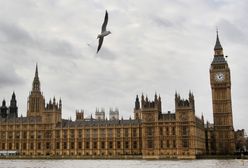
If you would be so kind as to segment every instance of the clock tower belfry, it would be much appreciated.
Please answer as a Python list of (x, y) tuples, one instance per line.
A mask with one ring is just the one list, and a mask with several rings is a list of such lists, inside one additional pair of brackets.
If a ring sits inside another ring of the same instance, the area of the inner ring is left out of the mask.
[(227, 62), (224, 56), (222, 47), (219, 40), (218, 31), (217, 32), (217, 36), (216, 43), (214, 49), (214, 57), (210, 69), (210, 79), (212, 94), (212, 105), (213, 109), (214, 127), (215, 134), (216, 150), (216, 154), (233, 154), (235, 149), (234, 137), (234, 133), (232, 113), (231, 90), (231, 83), (230, 70)]

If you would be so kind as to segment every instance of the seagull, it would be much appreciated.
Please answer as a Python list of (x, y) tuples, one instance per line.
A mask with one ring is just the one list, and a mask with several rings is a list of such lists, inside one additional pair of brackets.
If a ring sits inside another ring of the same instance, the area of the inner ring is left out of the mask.
[(106, 11), (104, 21), (102, 25), (101, 35), (100, 33), (97, 37), (98, 40), (99, 38), (99, 45), (98, 43), (97, 53), (98, 53), (102, 45), (104, 37), (110, 34), (111, 34), (111, 32), (106, 30), (106, 28), (108, 21), (108, 13), (106, 9)]

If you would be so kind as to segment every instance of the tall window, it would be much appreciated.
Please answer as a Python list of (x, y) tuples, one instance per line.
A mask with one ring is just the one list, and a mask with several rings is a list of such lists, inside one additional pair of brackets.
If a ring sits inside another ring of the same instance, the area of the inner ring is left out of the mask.
[(93, 148), (96, 149), (97, 149), (97, 142), (93, 142)]
[(50, 143), (48, 141), (46, 144), (46, 149), (50, 149)]
[(154, 145), (152, 140), (148, 140), (147, 143), (148, 144), (148, 148), (153, 148), (154, 146)]
[(160, 136), (163, 136), (163, 127), (160, 127)]
[(74, 139), (74, 129), (71, 129), (70, 132), (70, 138), (73, 139)]
[(56, 144), (56, 149), (60, 149), (60, 143), (58, 141)]
[(105, 129), (101, 129), (100, 132), (102, 138), (105, 138), (106, 134), (105, 133)]
[(82, 130), (80, 128), (78, 131), (78, 138), (82, 138)]
[(137, 141), (134, 141), (133, 144), (133, 148), (136, 149), (137, 147)]
[(108, 137), (110, 137), (110, 139), (113, 135), (113, 129), (111, 128), (109, 129), (108, 130)]
[(82, 149), (82, 142), (78, 142), (78, 148), (81, 149)]
[(184, 136), (188, 136), (188, 127), (187, 126), (183, 126), (182, 129), (182, 135)]
[(125, 148), (128, 149), (129, 147), (129, 141), (125, 141)]
[(161, 140), (160, 143), (160, 148), (164, 148), (163, 144), (163, 140)]
[(116, 135), (117, 137), (121, 137), (121, 130), (122, 129), (118, 128), (116, 130)]
[(170, 142), (171, 141), (167, 140), (167, 148), (170, 148)]
[(56, 138), (60, 138), (60, 131), (58, 130), (56, 130)]
[(173, 148), (176, 148), (176, 140), (173, 140)]
[(109, 149), (112, 149), (113, 147), (113, 142), (111, 140), (109, 143)]
[(97, 129), (93, 129), (93, 138), (97, 138), (98, 137), (98, 133)]
[(117, 141), (117, 149), (120, 149), (121, 147), (121, 142), (119, 141)]
[(125, 128), (125, 137), (128, 137), (129, 132), (128, 128)]
[(147, 134), (148, 136), (152, 136), (153, 134), (153, 128), (151, 127), (147, 127)]
[(188, 148), (189, 144), (188, 143), (188, 139), (183, 139), (182, 142), (184, 148)]
[(33, 150), (34, 148), (34, 143), (30, 143), (30, 149)]
[(172, 127), (172, 135), (175, 135), (175, 127)]
[(137, 135), (137, 129), (135, 128), (133, 128), (133, 137), (136, 137)]
[(36, 148), (41, 149), (41, 141), (40, 143), (39, 141), (38, 146), (38, 147)]
[(71, 142), (70, 148), (73, 149), (74, 149), (74, 142)]
[(85, 136), (86, 138), (90, 138), (90, 129), (86, 129), (85, 132)]
[(104, 149), (105, 149), (105, 142), (103, 140), (101, 143), (101, 148)]
[(85, 145), (85, 148), (88, 149), (90, 148), (90, 142), (88, 140)]
[(65, 149), (67, 149), (67, 142), (64, 142), (63, 147)]
[(63, 138), (66, 139), (67, 139), (67, 130), (63, 130)]

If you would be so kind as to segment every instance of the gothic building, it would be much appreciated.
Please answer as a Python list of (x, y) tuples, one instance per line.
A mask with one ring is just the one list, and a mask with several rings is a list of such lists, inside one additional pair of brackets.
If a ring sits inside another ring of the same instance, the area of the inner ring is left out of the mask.
[(134, 119), (119, 119), (119, 109), (114, 110), (110, 109), (110, 114), (109, 119), (105, 118), (105, 111), (96, 109), (96, 117), (84, 118), (84, 112), (76, 111), (76, 121), (61, 119), (62, 107), (61, 99), (57, 103), (55, 97), (46, 104), (45, 99), (41, 92), (38, 72), (38, 68), (36, 65), (35, 75), (32, 86), (32, 89), (28, 98), (27, 109), (27, 117), (15, 117), (14, 113), (17, 109), (16, 104), (15, 95), (13, 94), (9, 109), (4, 100), (1, 109), (0, 130), (0, 151), (17, 151), (20, 157), (35, 157), (50, 156), (54, 157), (101, 158), (157, 158), (187, 158), (194, 159), (197, 155), (201, 155), (205, 153), (204, 125), (204, 120), (195, 116), (194, 97), (190, 91), (188, 100), (183, 100), (177, 92), (175, 96), (175, 113), (162, 113), (161, 97), (156, 94), (152, 101), (142, 95), (140, 101), (137, 95), (134, 110)]
[(175, 93), (175, 112), (164, 112), (162, 108), (162, 101), (160, 96), (156, 94), (152, 100), (142, 94), (139, 98), (137, 94), (134, 104), (133, 119), (119, 119), (119, 109), (110, 109), (109, 115), (109, 119), (106, 117), (104, 109), (96, 109), (95, 117), (85, 117), (83, 110), (76, 112), (76, 121), (62, 119), (62, 100), (56, 101), (55, 97), (46, 103), (41, 91), (38, 69), (36, 65), (35, 75), (32, 85), (32, 89), (29, 95), (27, 105), (27, 117), (18, 116), (16, 98), (14, 92), (8, 108), (4, 99), (0, 111), (0, 151), (13, 152), (22, 158), (29, 157), (45, 157), (64, 158), (68, 157), (79, 158), (123, 158), (164, 159), (168, 158), (187, 159), (194, 159), (199, 156), (209, 154), (233, 154), (234, 150), (234, 133), (232, 116), (231, 95), (231, 85), (230, 70), (224, 56), (222, 47), (217, 33), (216, 45), (214, 49), (215, 53), (210, 69), (210, 82), (212, 90), (212, 96), (214, 123), (212, 124), (208, 123), (204, 125), (204, 117), (199, 118), (195, 114), (195, 99), (193, 93), (190, 91), (187, 99), (182, 98), (179, 93)]
[(10, 102), (10, 106), (8, 107), (6, 106), (6, 102), (4, 99), (2, 102), (2, 106), (0, 108), (0, 118), (10, 119), (11, 118), (17, 118), (18, 116), (18, 110), (16, 98), (15, 94), (13, 91), (12, 97)]

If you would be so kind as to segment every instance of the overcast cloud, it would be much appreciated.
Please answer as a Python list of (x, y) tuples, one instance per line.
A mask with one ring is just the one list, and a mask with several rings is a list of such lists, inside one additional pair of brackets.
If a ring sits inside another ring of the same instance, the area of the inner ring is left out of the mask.
[[(120, 115), (126, 118), (133, 115), (134, 102), (136, 94), (144, 94), (153, 99), (155, 91), (162, 96), (163, 112), (174, 111), (174, 95), (176, 90), (182, 97), (187, 98), (190, 89), (195, 95), (197, 117), (204, 114), (206, 120), (213, 121), (209, 75), (209, 69), (213, 56), (213, 50), (216, 38), (216, 25), (219, 29), (220, 40), (224, 50), (224, 54), (228, 56), (228, 62), (231, 70), (232, 84), (232, 99), (234, 122), (235, 129), (248, 128), (247, 119), (248, 115), (246, 111), (248, 96), (247, 88), (248, 84), (247, 78), (248, 74), (248, 31), (247, 12), (248, 2), (244, 0), (237, 1), (231, 0), (192, 0), (188, 1), (178, 0), (171, 1), (167, 0), (144, 1), (140, 0), (111, 0), (107, 1), (97, 0), (59, 0), (55, 1), (49, 0), (14, 0), (8, 1), (0, 0), (0, 99), (4, 98), (9, 102), (12, 92), (16, 92), (20, 115), (26, 116), (27, 105), (27, 98), (31, 89), (36, 63), (38, 63), (42, 90), (47, 102), (54, 97), (62, 99), (63, 107), (63, 118), (75, 117), (75, 109), (84, 109), (87, 116), (94, 114), (96, 107), (103, 108), (108, 112), (110, 107), (119, 107)], [(96, 36), (100, 32), (106, 8), (109, 13), (108, 29), (113, 33), (106, 37), (100, 52), (96, 54), (97, 43)]]

